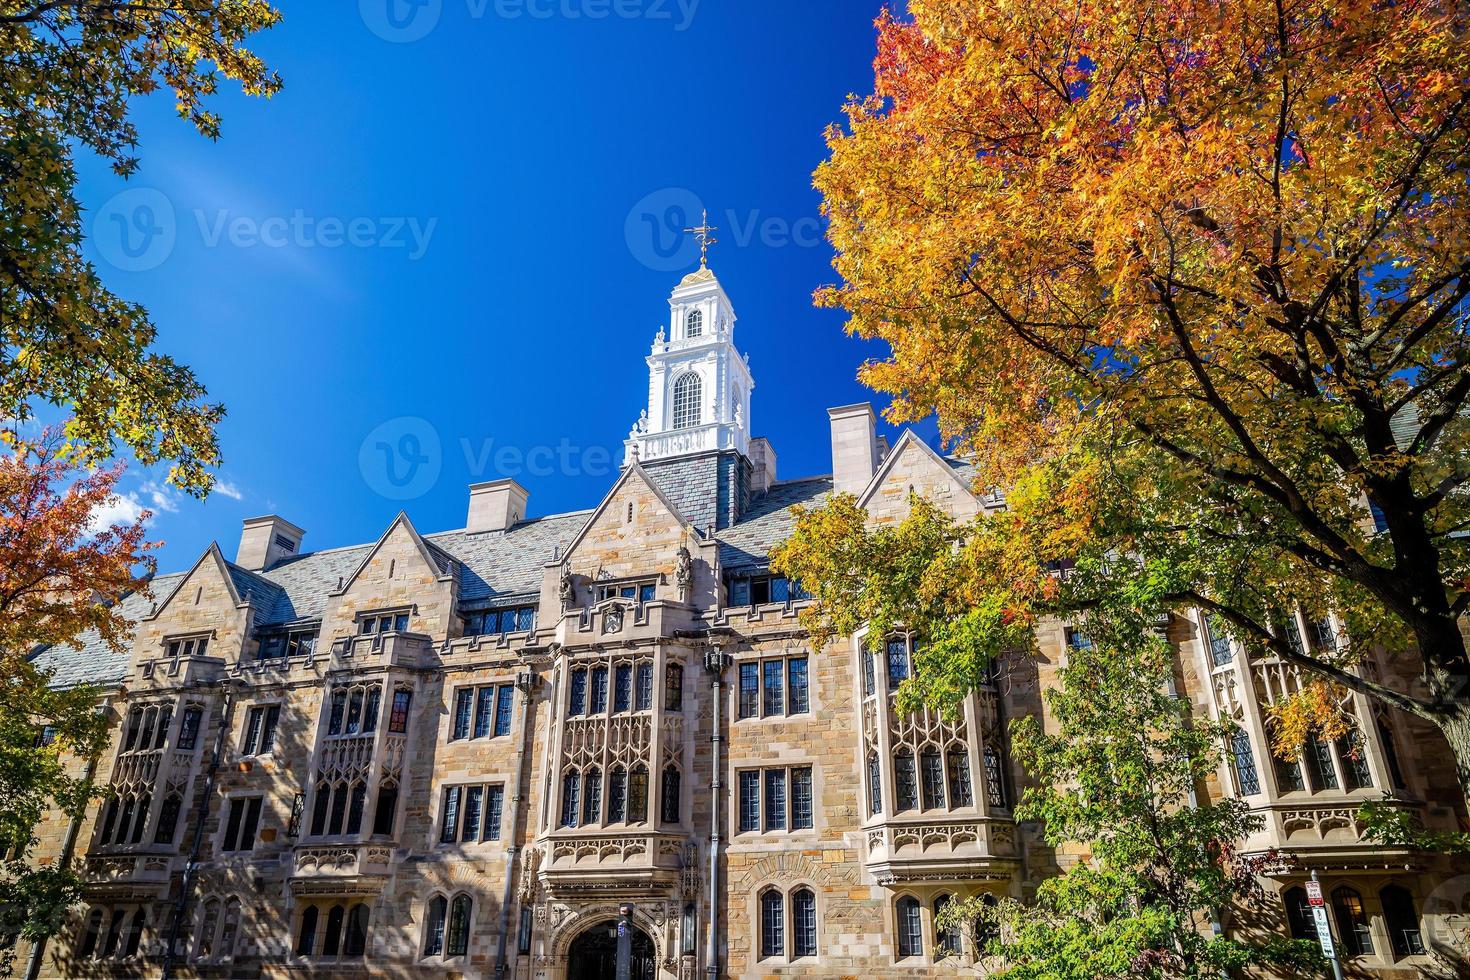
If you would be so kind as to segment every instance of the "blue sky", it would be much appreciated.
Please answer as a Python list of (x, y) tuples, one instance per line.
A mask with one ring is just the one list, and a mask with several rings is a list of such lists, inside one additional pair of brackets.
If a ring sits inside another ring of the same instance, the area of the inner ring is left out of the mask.
[[(79, 160), (93, 257), (109, 286), (153, 311), (161, 348), (190, 365), (230, 414), (222, 426), (222, 489), (202, 504), (166, 492), (154, 474), (134, 469), (123, 482), (130, 499), (155, 507), (162, 569), (186, 566), (214, 538), (233, 556), (241, 518), (275, 512), (305, 527), (310, 550), (373, 540), (402, 508), (424, 532), (463, 526), (467, 484), (511, 474), (529, 488), (532, 516), (593, 506), (615, 478), (623, 438), (646, 401), (646, 351), (667, 316), (667, 292), (698, 258), (665, 228), (702, 203), (720, 229), (711, 261), (740, 314), (736, 337), (755, 373), (753, 429), (773, 439), (783, 478), (831, 471), (825, 408), (873, 397), (853, 379), (858, 364), (880, 351), (844, 336), (840, 315), (811, 307), (812, 289), (834, 279), (810, 174), (823, 157), (823, 127), (838, 119), (847, 93), (870, 91), (877, 0), (277, 0), (285, 21), (252, 45), (285, 77), (285, 91), (268, 102), (224, 92), (222, 140), (210, 144), (177, 119), (163, 95), (139, 104), (142, 171), (124, 183), (93, 160)], [(439, 460), (437, 476), (403, 500), (358, 454), (371, 433), (422, 436), (417, 449)]]

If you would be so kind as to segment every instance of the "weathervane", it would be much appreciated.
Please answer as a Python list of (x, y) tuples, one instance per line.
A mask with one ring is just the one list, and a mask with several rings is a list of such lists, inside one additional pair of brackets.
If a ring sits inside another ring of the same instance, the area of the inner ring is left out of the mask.
[(701, 268), (707, 267), (707, 256), (709, 247), (719, 242), (710, 233), (719, 229), (708, 225), (707, 210), (702, 210), (701, 225), (685, 229), (685, 233), (693, 233), (695, 241), (699, 243), (701, 248), (701, 258), (700, 262)]

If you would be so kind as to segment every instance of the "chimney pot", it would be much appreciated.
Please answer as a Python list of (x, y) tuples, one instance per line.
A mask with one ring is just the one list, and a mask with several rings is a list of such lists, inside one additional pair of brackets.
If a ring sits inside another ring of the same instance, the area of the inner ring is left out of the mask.
[(245, 569), (257, 572), (267, 570), (281, 560), (299, 553), (305, 531), (275, 514), (247, 519), (243, 522), (242, 533), (235, 563)]
[(528, 491), (512, 478), (471, 485), (466, 530), (471, 532), (492, 531), (504, 531), (524, 519), (528, 500)]
[(860, 494), (872, 480), (879, 464), (879, 445), (875, 435), (875, 415), (870, 403), (859, 403), (829, 409), (833, 463), (833, 482), (835, 491)]

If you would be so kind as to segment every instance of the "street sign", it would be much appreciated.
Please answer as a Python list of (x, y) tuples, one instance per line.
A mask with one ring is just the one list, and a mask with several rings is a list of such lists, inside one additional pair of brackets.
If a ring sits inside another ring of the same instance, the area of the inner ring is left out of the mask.
[(1324, 906), (1319, 904), (1312, 906), (1313, 919), (1317, 936), (1324, 956), (1330, 960), (1335, 958), (1335, 949), (1328, 921), (1327, 912)]
[(1325, 904), (1320, 882), (1314, 878), (1307, 881), (1306, 888), (1309, 905), (1316, 907), (1324, 906)]

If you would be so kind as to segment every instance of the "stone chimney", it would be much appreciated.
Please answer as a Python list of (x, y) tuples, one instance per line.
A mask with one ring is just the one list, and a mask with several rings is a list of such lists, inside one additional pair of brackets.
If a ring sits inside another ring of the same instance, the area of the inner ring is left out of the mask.
[(251, 571), (264, 571), (283, 559), (299, 553), (305, 531), (279, 516), (269, 515), (244, 520), (235, 562), (239, 566)]
[(875, 415), (870, 403), (829, 408), (833, 463), (833, 482), (835, 491), (859, 494), (865, 489), (876, 471), (879, 461), (879, 447), (875, 435)]
[(472, 532), (503, 531), (524, 519), (528, 500), (528, 491), (513, 479), (509, 478), (471, 485), (466, 530)]
[(754, 493), (764, 493), (777, 478), (776, 465), (776, 453), (767, 439), (763, 437), (757, 437), (750, 440), (749, 447), (749, 456), (752, 466), (751, 488)]

